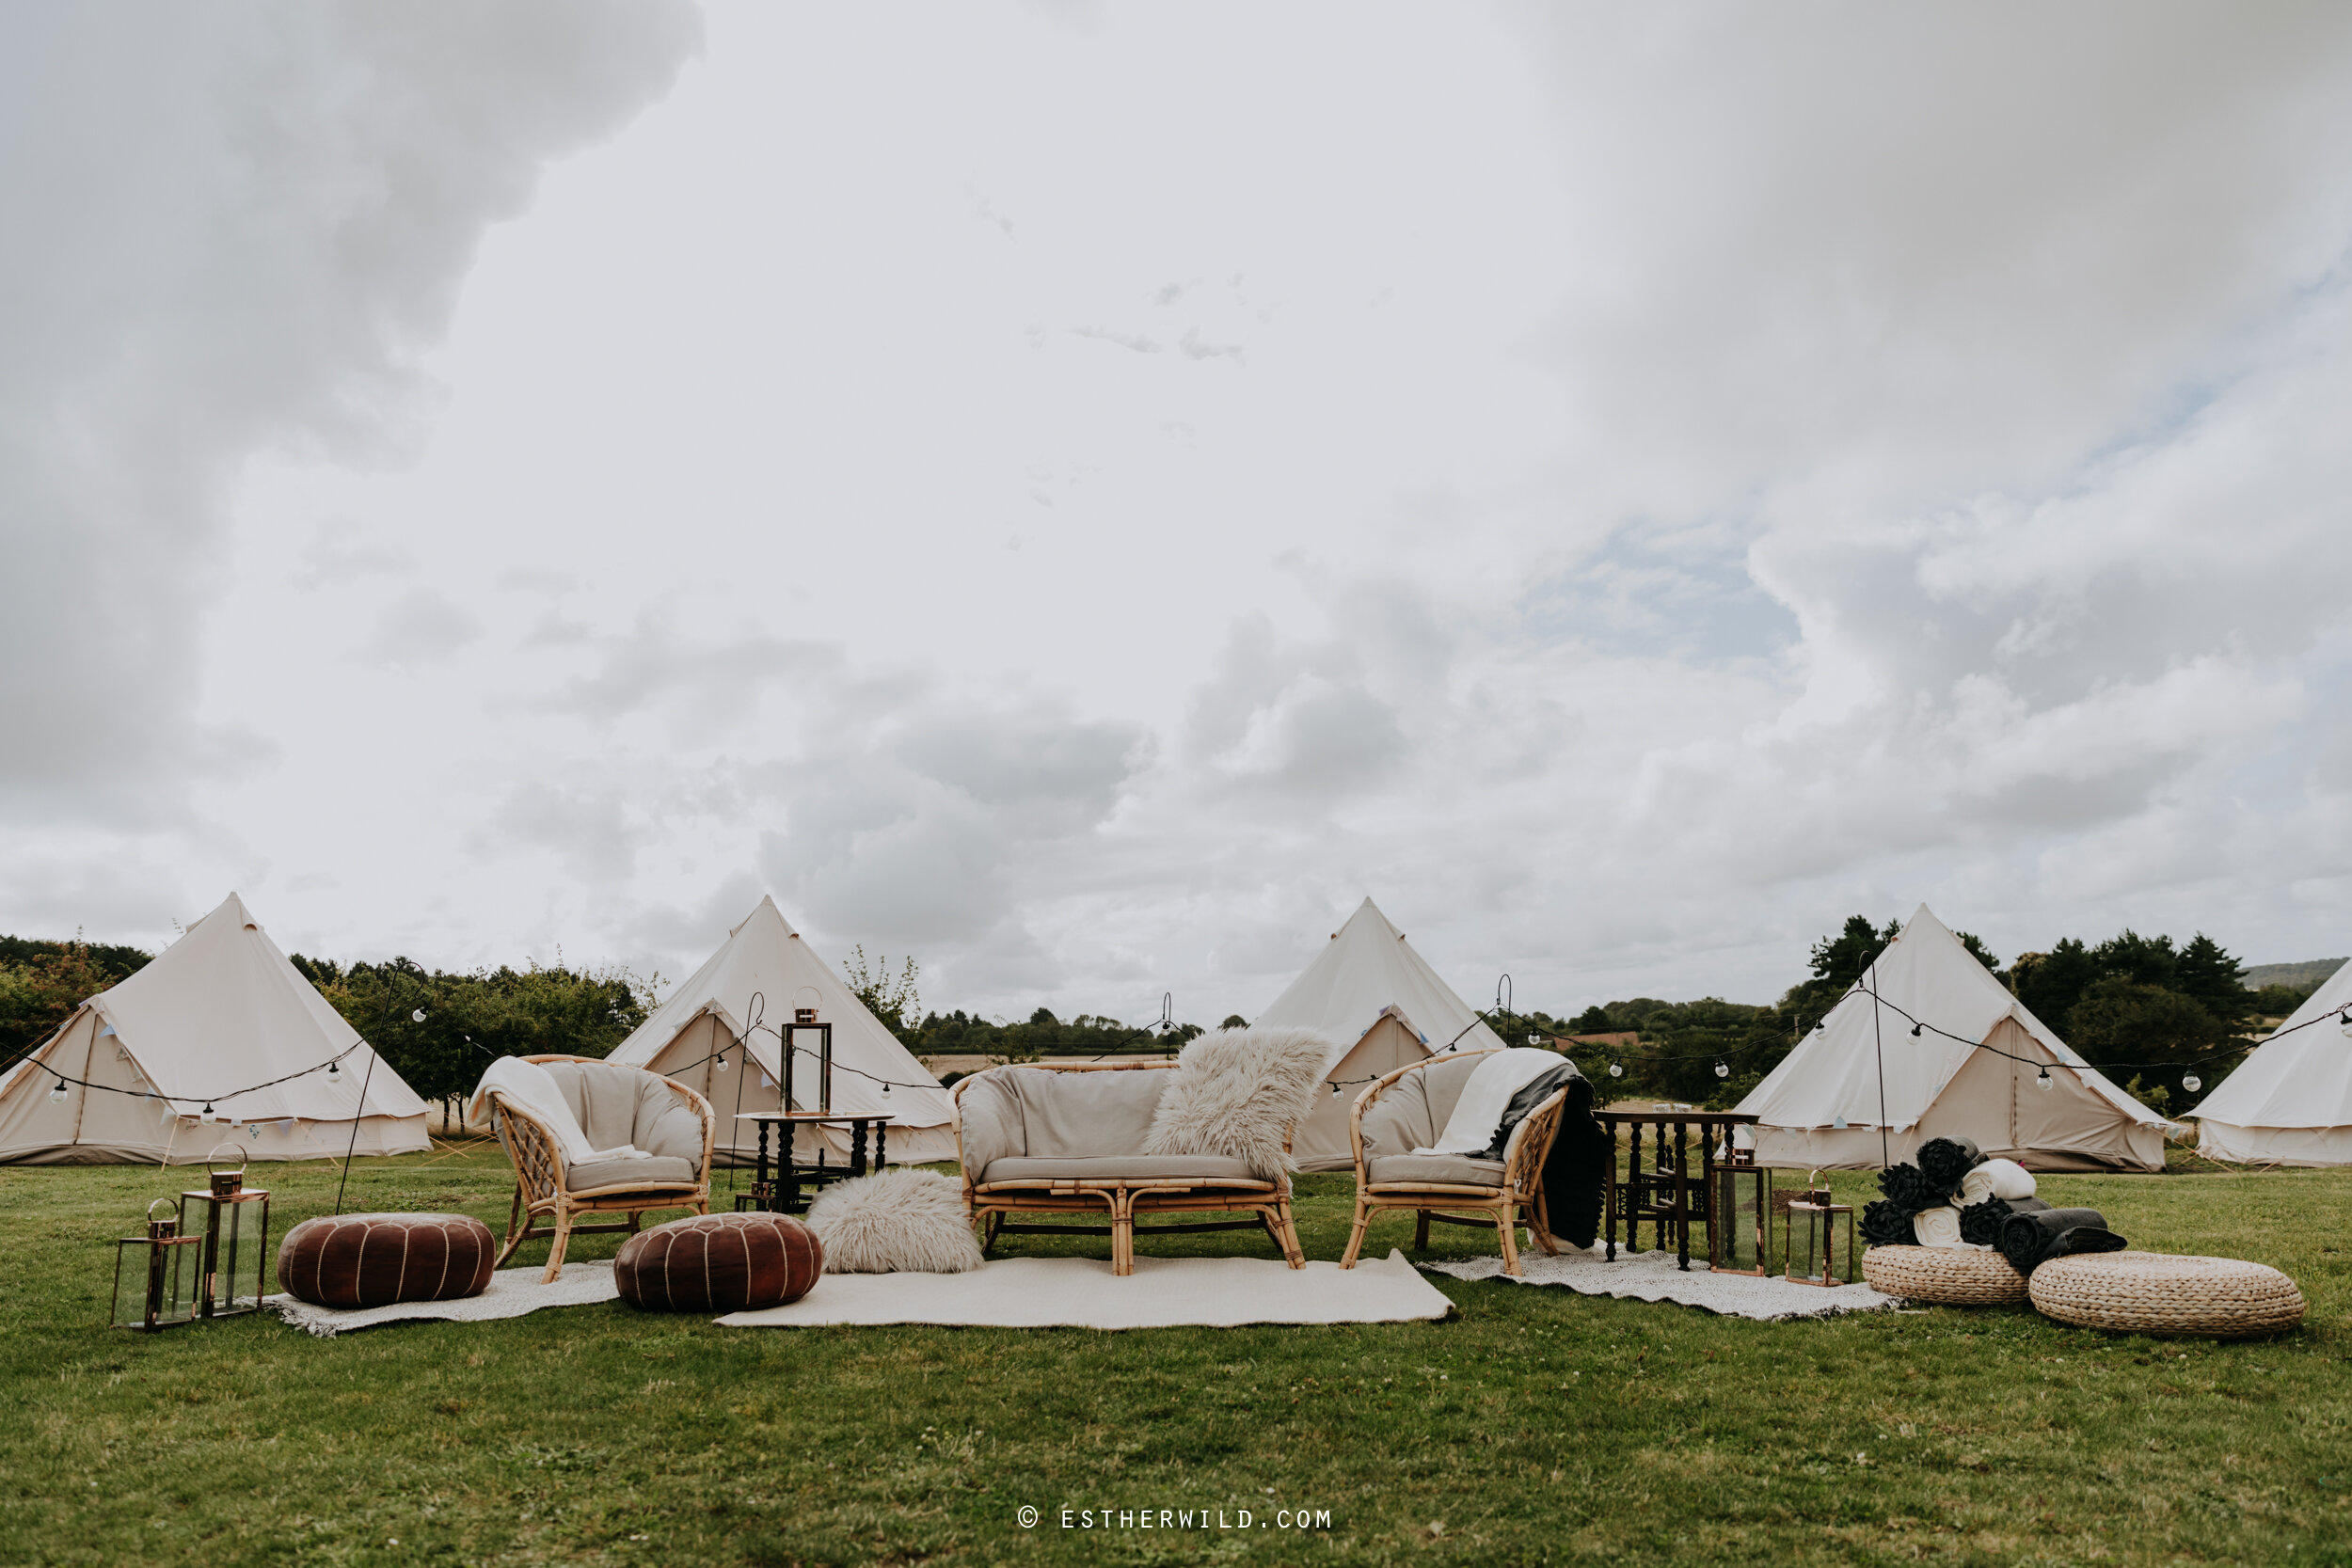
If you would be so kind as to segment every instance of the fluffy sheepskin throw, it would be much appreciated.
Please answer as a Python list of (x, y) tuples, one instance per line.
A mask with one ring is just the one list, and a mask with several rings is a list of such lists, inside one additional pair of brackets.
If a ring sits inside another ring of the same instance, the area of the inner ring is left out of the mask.
[(825, 1273), (958, 1273), (980, 1268), (984, 1262), (958, 1181), (937, 1173), (900, 1167), (827, 1187), (808, 1207), (806, 1223), (823, 1243)]
[(1140, 1150), (1146, 1154), (1218, 1155), (1239, 1159), (1258, 1180), (1276, 1180), (1295, 1166), (1283, 1144), (1290, 1126), (1307, 1117), (1333, 1053), (1333, 1043), (1322, 1034), (1300, 1028), (1231, 1029), (1197, 1037), (1183, 1048)]

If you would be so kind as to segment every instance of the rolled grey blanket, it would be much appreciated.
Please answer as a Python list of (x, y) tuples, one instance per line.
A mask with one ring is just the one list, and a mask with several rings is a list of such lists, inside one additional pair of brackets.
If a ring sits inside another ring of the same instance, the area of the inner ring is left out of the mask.
[(2047, 1209), (2013, 1212), (2002, 1221), (1998, 1243), (1999, 1251), (2021, 1275), (2029, 1275), (2039, 1264), (2056, 1257), (2122, 1250), (2129, 1244), (2124, 1238), (2106, 1227), (2103, 1214), (2094, 1209)]

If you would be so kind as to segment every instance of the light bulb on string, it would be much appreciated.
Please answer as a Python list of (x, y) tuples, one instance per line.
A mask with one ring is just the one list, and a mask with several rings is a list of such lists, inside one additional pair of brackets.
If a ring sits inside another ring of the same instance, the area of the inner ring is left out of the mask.
[(714, 1063), (715, 1070), (722, 1072), (730, 1070), (728, 1058), (726, 1053), (723, 1052), (717, 1054)]
[(1340, 1085), (1337, 1082), (1332, 1082), (1327, 1085), (1333, 1097), (1336, 1098), (1340, 1095)]
[(427, 1015), (424, 1010), (420, 1008), (412, 1011), (411, 1016), (411, 1021), (416, 1023), (426, 1022)]
[(208, 1118), (214, 1116), (215, 1112), (213, 1104), (208, 1101), (204, 1104), (199, 1115), (200, 1118)]
[(341, 1071), (339, 1059), (329, 1063), (327, 1069), (327, 1074), (330, 1080), (340, 1078)]
[(2185, 1073), (2182, 1079), (2182, 1085), (2185, 1091), (2193, 1094), (2201, 1088), (2201, 1078), (2194, 1072)]
[(1613, 1058), (1608, 1069), (1609, 1075), (1613, 1079), (1621, 1079), (1624, 1075), (1625, 1070), (1621, 1059)]
[(1910, 1031), (1911, 1035), (1915, 1037), (1921, 1037), (1923, 1030), (1923, 1026), (1919, 1022), (1915, 1022)]
[(61, 1102), (65, 1101), (68, 1095), (67, 1086), (63, 1079), (59, 1078), (55, 1083), (49, 1096), (50, 1100), (54, 1102)]
[(892, 1085), (890, 1081), (886, 1080), (882, 1082), (882, 1094), (886, 1097), (890, 1094)]
[(1726, 1079), (1729, 1075), (1731, 1069), (1726, 1062), (1719, 1059), (1714, 1065), (1714, 1073), (1720, 1079)]
[(2054, 1082), (2045, 1066), (2040, 1069), (2036, 1084), (2037, 1088), (2045, 1091), (2051, 1090), (2054, 1086)]

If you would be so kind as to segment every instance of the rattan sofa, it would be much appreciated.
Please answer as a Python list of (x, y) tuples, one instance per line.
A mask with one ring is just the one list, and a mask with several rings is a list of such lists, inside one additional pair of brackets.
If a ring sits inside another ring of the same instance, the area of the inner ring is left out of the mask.
[(1436, 1143), (1470, 1077), (1486, 1053), (1441, 1053), (1379, 1077), (1358, 1097), (1350, 1112), (1350, 1138), (1357, 1185), (1354, 1223), (1341, 1267), (1355, 1267), (1372, 1216), (1386, 1209), (1417, 1211), (1415, 1247), (1426, 1246), (1430, 1221), (1494, 1227), (1507, 1274), (1523, 1275), (1514, 1231), (1523, 1219), (1536, 1245), (1549, 1256), (1560, 1250), (1549, 1225), (1543, 1174), (1570, 1098), (1589, 1099), (1591, 1089), (1579, 1079), (1543, 1101), (1515, 1127), (1499, 1161), (1447, 1154), (1418, 1155), (1411, 1151)]
[[(633, 1145), (650, 1157), (569, 1164), (554, 1133), (541, 1119), (493, 1088), (489, 1096), (500, 1137), (518, 1175), (508, 1232), (497, 1263), (501, 1266), (526, 1241), (553, 1237), (544, 1279), (557, 1279), (572, 1234), (637, 1231), (647, 1210), (682, 1208), (707, 1213), (714, 1124), (712, 1109), (702, 1096), (686, 1085), (638, 1068), (558, 1053), (521, 1058), (548, 1069), (591, 1146), (599, 1149)], [(581, 1225), (576, 1217), (595, 1213), (624, 1213), (621, 1223)]]
[[(954, 1087), (965, 1201), (986, 1250), (1004, 1233), (1110, 1235), (1115, 1275), (1133, 1274), (1136, 1233), (1263, 1227), (1294, 1270), (1305, 1264), (1292, 1215), (1290, 1179), (1263, 1180), (1235, 1158), (1214, 1155), (1145, 1155), (1139, 1152), (1174, 1063), (1152, 1061), (1105, 1064), (1028, 1064), (993, 1068), (959, 1081)], [(1009, 1223), (1012, 1215), (1106, 1215), (1108, 1226)], [(1136, 1226), (1137, 1216), (1214, 1213), (1248, 1213), (1251, 1218)]]

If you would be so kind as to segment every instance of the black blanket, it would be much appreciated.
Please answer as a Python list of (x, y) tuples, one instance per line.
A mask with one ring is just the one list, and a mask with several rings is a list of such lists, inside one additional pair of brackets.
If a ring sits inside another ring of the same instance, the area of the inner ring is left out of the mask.
[(2038, 1265), (2056, 1257), (2123, 1250), (2129, 1244), (2123, 1237), (2106, 1228), (2103, 1213), (2091, 1209), (2046, 1209), (2012, 1212), (2003, 1220), (1999, 1235), (1999, 1251), (2020, 1274), (2029, 1275)]
[(2010, 1213), (2047, 1212), (2051, 1206), (2044, 1200), (2029, 1196), (2012, 1201), (1991, 1196), (1961, 1209), (1963, 1240), (1970, 1243), (1998, 1247), (2002, 1225)]
[(1579, 1248), (1590, 1247), (1598, 1235), (1606, 1187), (1614, 1161), (1614, 1144), (1590, 1112), (1595, 1097), (1593, 1084), (1579, 1074), (1566, 1081), (1567, 1092), (1556, 1135), (1541, 1177), (1548, 1225), (1554, 1236)]
[(1983, 1162), (1982, 1150), (1973, 1140), (1963, 1138), (1937, 1138), (1923, 1142), (1916, 1154), (1916, 1166), (1938, 1194), (1948, 1196), (1957, 1193), (1966, 1172)]

